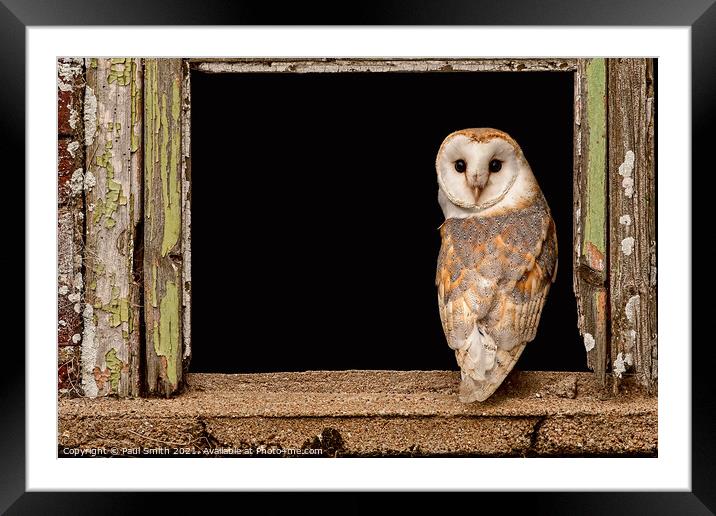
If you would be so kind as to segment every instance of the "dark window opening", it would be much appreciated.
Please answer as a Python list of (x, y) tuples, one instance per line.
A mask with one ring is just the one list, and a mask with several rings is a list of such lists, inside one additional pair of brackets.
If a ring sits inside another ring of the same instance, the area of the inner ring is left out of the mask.
[(192, 353), (191, 372), (253, 372), (364, 369), (431, 370), (457, 369), (453, 351), (447, 347), (439, 318), (434, 280), (443, 216), (438, 204), (434, 162), (440, 142), (452, 131), (468, 127), (496, 127), (509, 133), (521, 146), (550, 205), (557, 226), (560, 255), (558, 277), (549, 294), (536, 339), (528, 345), (516, 367), (525, 370), (586, 370), (585, 351), (577, 329), (577, 308), (572, 286), (573, 73), (422, 73), (206, 74), (192, 71)]

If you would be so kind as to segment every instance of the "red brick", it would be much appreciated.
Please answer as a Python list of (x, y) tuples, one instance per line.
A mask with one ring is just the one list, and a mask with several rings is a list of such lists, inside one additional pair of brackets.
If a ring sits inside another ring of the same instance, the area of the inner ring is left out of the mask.
[(82, 108), (82, 104), (84, 96), (84, 68), (81, 59), (63, 58), (58, 60), (58, 135), (65, 136), (77, 136), (81, 134), (82, 119), (83, 113)]

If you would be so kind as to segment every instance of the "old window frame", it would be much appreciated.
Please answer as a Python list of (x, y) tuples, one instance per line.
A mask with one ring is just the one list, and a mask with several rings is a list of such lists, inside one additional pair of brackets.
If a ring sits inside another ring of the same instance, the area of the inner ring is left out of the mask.
[[(90, 108), (99, 123), (87, 150), (87, 172), (100, 180), (96, 191), (88, 190), (86, 204), (87, 226), (85, 248), (89, 283), (85, 291), (86, 305), (97, 308), (100, 315), (84, 313), (83, 377), (102, 381), (88, 395), (171, 395), (182, 391), (191, 348), (191, 70), (220, 73), (482, 72), (520, 72), (545, 71), (574, 74), (574, 159), (573, 284), (578, 306), (578, 326), (584, 340), (588, 363), (602, 386), (611, 378), (616, 391), (623, 376), (634, 376), (652, 393), (657, 384), (654, 111), (653, 60), (648, 58), (510, 59), (203, 59), (113, 59), (87, 60), (87, 90), (85, 96), (85, 121)], [(94, 197), (105, 199), (118, 197), (96, 222)], [(90, 258), (114, 241), (122, 241), (118, 252), (97, 260)], [(102, 117), (115, 120), (119, 112), (130, 131), (122, 131), (115, 121), (111, 128)], [(138, 311), (140, 295), (144, 295), (143, 314)], [(140, 370), (141, 353), (147, 366)]]

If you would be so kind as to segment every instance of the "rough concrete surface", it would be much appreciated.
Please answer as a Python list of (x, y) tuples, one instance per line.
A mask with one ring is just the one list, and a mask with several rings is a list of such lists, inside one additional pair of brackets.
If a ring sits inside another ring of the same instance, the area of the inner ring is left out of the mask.
[(657, 452), (657, 397), (647, 395), (635, 384), (623, 383), (618, 394), (599, 386), (590, 373), (515, 372), (487, 402), (464, 405), (457, 400), (458, 373), (445, 371), (344, 371), (324, 372), (249, 374), (189, 374), (187, 391), (171, 399), (60, 398), (58, 453), (62, 456), (91, 454), (119, 456), (159, 454), (177, 456), (586, 456), (655, 456)]

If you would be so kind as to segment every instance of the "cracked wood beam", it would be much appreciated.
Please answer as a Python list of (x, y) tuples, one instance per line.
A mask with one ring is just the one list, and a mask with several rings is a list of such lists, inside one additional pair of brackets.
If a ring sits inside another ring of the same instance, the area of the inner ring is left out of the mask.
[(182, 144), (182, 105), (183, 67), (181, 59), (145, 59), (144, 88), (145, 95), (144, 112), (145, 127), (144, 152), (145, 173), (144, 182), (144, 307), (146, 334), (146, 375), (147, 395), (169, 396), (180, 391), (183, 385), (182, 342), (183, 335), (182, 308), (184, 286), (182, 248)]
[(84, 101), (84, 115), (86, 155), (86, 172), (83, 182), (86, 197), (85, 304), (83, 309), (84, 331), (82, 350), (82, 384), (85, 395), (92, 397), (110, 395), (139, 396), (140, 325), (139, 320), (139, 288), (134, 278), (136, 265), (135, 246), (141, 210), (141, 156), (138, 143), (141, 132), (141, 113), (136, 109), (141, 103), (141, 60), (128, 58), (86, 59), (87, 82)]
[(609, 344), (607, 322), (607, 235), (606, 170), (607, 150), (606, 67), (605, 58), (579, 59), (575, 82), (574, 184), (574, 235), (572, 245), (574, 272), (574, 289), (577, 300), (579, 330), (584, 340), (588, 366), (603, 384), (606, 380), (606, 375)]
[(562, 72), (574, 71), (577, 66), (577, 60), (564, 58), (544, 59), (430, 59), (421, 58), (413, 59), (326, 58), (316, 59), (297, 59), (229, 58), (197, 58), (188, 60), (193, 68), (203, 72), (214, 73), (264, 73), (268, 72), (287, 73), (325, 73), (382, 72), (513, 72), (547, 71)]
[(608, 59), (609, 88), (609, 227), (610, 271), (611, 354), (612, 372), (617, 382), (627, 375), (636, 377), (646, 387), (656, 389), (657, 368), (656, 287), (655, 182), (653, 134), (654, 118), (653, 59)]

